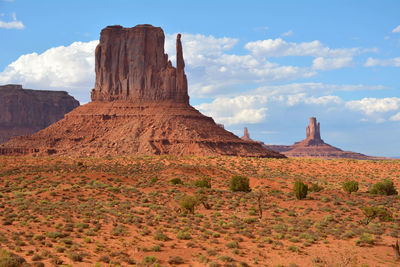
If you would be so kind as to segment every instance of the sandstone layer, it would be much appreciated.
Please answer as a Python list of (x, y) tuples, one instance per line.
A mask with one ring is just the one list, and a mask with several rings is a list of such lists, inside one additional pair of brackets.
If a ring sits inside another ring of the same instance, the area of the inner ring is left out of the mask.
[(99, 44), (95, 51), (96, 67), (96, 82), (91, 94), (92, 102), (75, 109), (58, 122), (31, 136), (15, 138), (0, 147), (0, 153), (4, 155), (26, 154), (47, 155), (51, 154), (77, 156), (134, 155), (158, 155), (162, 154), (179, 155), (226, 155), (281, 158), (285, 156), (267, 149), (258, 143), (242, 140), (216, 124), (212, 118), (205, 116), (189, 105), (189, 100), (181, 40), (181, 35), (176, 36), (177, 66), (173, 67), (164, 51), (164, 34), (162, 29), (148, 25), (139, 25), (132, 28), (124, 28), (120, 26), (111, 26), (102, 30)]
[(269, 149), (281, 153), (289, 157), (321, 158), (328, 159), (342, 158), (370, 160), (381, 159), (385, 158), (367, 156), (363, 154), (349, 151), (344, 151), (336, 147), (330, 145), (326, 143), (321, 139), (320, 132), (320, 123), (317, 122), (315, 117), (311, 117), (310, 122), (306, 129), (306, 139), (289, 146), (283, 145), (263, 145)]
[(23, 135), (32, 134), (63, 118), (65, 114), (79, 106), (79, 102), (76, 100), (65, 91), (50, 91), (23, 89), (21, 85), (9, 84), (0, 87), (0, 144), (13, 137)]

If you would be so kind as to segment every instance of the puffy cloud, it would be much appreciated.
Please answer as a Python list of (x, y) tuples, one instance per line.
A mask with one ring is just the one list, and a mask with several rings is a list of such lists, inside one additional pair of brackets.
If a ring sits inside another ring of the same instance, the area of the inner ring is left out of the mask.
[(0, 20), (0, 28), (11, 29), (23, 29), (25, 28), (24, 24), (20, 21), (18, 21), (15, 13), (12, 13), (12, 21), (7, 22), (3, 21)]
[(364, 66), (368, 67), (377, 66), (389, 66), (400, 67), (400, 57), (385, 59), (377, 59), (373, 58), (369, 57), (364, 65)]
[(328, 70), (337, 69), (345, 67), (351, 66), (353, 58), (351, 57), (328, 58), (321, 57), (318, 57), (313, 60), (313, 66), (312, 64), (313, 69), (320, 70)]
[(400, 25), (399, 25), (391, 31), (394, 33), (400, 33)]
[[(243, 93), (229, 97), (225, 96), (217, 97), (210, 103), (204, 103), (195, 107), (207, 115), (211, 116), (218, 122), (226, 124), (227, 126), (240, 124), (259, 123), (265, 122), (269, 117), (280, 116), (277, 114), (284, 114), (291, 110), (299, 109), (305, 112), (308, 110), (310, 114), (316, 111), (320, 114), (334, 112), (335, 114), (344, 113), (347, 115), (351, 112), (355, 114), (362, 110), (367, 116), (371, 116), (378, 111), (388, 110), (387, 111), (397, 110), (397, 106), (393, 104), (393, 99), (365, 99), (346, 102), (334, 93), (342, 91), (369, 90), (380, 90), (385, 88), (381, 86), (349, 85), (339, 85), (316, 83), (293, 83), (289, 84), (274, 86), (265, 86)], [(374, 117), (375, 123), (379, 120)]]
[(11, 63), (4, 71), (0, 73), (0, 83), (17, 83), (22, 84), (27, 88), (66, 90), (76, 92), (74, 93), (84, 92), (88, 95), (89, 89), (93, 87), (95, 74), (94, 71), (94, 51), (98, 41), (92, 41), (90, 42), (75, 42), (68, 46), (61, 46), (49, 49), (41, 54), (33, 53), (20, 56), (17, 60)]
[(199, 110), (212, 117), (219, 123), (223, 123), (225, 125), (231, 125), (245, 123), (258, 123), (265, 119), (267, 112), (268, 108), (264, 106), (268, 99), (264, 96), (259, 96), (243, 95), (230, 98), (226, 97), (219, 97), (210, 103), (204, 103), (196, 106)]
[(316, 40), (311, 42), (296, 43), (292, 42), (287, 42), (280, 38), (275, 39), (262, 40), (246, 43), (245, 48), (252, 52), (252, 54), (263, 57), (271, 57), (294, 56), (301, 56), (324, 57), (350, 57), (361, 51), (359, 48), (354, 48), (332, 49), (323, 45), (320, 41)]
[[(220, 38), (198, 34), (193, 34), (183, 33), (182, 38), (186, 67), (186, 71), (189, 76), (191, 95), (199, 97), (208, 96), (227, 93), (226, 90), (232, 91), (247, 83), (268, 83), (280, 81), (287, 81), (299, 78), (309, 77), (315, 75), (315, 71), (309, 68), (286, 65), (280, 65), (259, 57), (253, 54), (248, 54), (240, 55), (227, 53), (237, 44), (238, 39), (224, 37)], [(175, 59), (175, 44), (176, 34), (166, 34), (166, 51), (174, 62)]]
[(346, 103), (346, 107), (352, 110), (358, 110), (363, 112), (368, 115), (372, 115), (375, 113), (384, 113), (398, 110), (400, 107), (400, 98), (396, 97), (393, 97), (389, 98), (364, 98), (360, 100), (356, 100), (350, 101)]

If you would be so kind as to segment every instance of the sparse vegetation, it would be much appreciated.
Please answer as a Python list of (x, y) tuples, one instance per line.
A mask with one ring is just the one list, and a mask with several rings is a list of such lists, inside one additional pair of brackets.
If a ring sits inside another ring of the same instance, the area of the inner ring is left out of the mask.
[(357, 192), (359, 188), (358, 182), (356, 181), (347, 181), (343, 183), (342, 187), (344, 191), (350, 194), (354, 192)]
[(209, 177), (204, 177), (200, 179), (195, 181), (194, 184), (196, 187), (203, 188), (211, 188), (211, 178)]
[(249, 178), (245, 176), (235, 175), (231, 177), (230, 184), (230, 190), (234, 192), (240, 192), (238, 191), (245, 192), (250, 192), (251, 190), (249, 184)]
[[(308, 266), (321, 266), (323, 262), (313, 262), (307, 255), (310, 251), (320, 253), (327, 246), (335, 258), (339, 258), (344, 249), (337, 245), (338, 240), (360, 246), (357, 251), (364, 253), (364, 246), (393, 244), (400, 233), (399, 225), (400, 203), (397, 197), (369, 193), (361, 189), (355, 194), (343, 194), (345, 181), (356, 181), (362, 189), (391, 176), (394, 188), (400, 184), (400, 164), (396, 161), (380, 161), (376, 162), (345, 160), (266, 159), (227, 157), (180, 157), (160, 156), (155, 157), (95, 158), (81, 158), (82, 165), (78, 166), (74, 159), (60, 158), (28, 158), (0, 157), (0, 246), (14, 255), (24, 258), (31, 266), (63, 265), (128, 266), (132, 265), (149, 266), (183, 265), (248, 266), (276, 265), (280, 264), (278, 255), (287, 255), (293, 263), (301, 260)], [(379, 264), (390, 267), (394, 257), (386, 249), (375, 253), (355, 254), (359, 260), (354, 266), (373, 265), (379, 256)], [(299, 180), (314, 193), (306, 195), (308, 201), (297, 201), (292, 184)], [(231, 190), (230, 178), (236, 176), (245, 177), (244, 193)], [(196, 181), (212, 181), (212, 187), (196, 185)], [(331, 262), (322, 253), (320, 258), (333, 266), (339, 262)], [(181, 248), (188, 248), (190, 253), (177, 254)], [(174, 185), (170, 180), (177, 177), (181, 181)], [(125, 251), (139, 251), (132, 255)]]
[(294, 193), (296, 198), (300, 200), (306, 198), (308, 191), (308, 186), (301, 181), (299, 180), (297, 180), (294, 185)]
[(392, 214), (385, 208), (383, 207), (367, 206), (362, 209), (365, 216), (365, 224), (367, 224), (369, 223), (376, 218), (380, 218), (378, 219), (383, 222), (388, 222), (393, 220)]
[(372, 194), (385, 195), (397, 195), (398, 193), (394, 185), (393, 181), (389, 179), (385, 179), (384, 181), (378, 182), (372, 186), (369, 192)]

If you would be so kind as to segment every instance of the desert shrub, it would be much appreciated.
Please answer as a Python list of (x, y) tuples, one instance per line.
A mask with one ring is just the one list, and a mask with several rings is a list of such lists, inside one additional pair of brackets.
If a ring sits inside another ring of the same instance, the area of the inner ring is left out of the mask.
[(3, 267), (18, 267), (24, 264), (26, 261), (25, 259), (4, 249), (1, 249), (0, 252), (0, 266)]
[(190, 233), (186, 232), (180, 230), (177, 234), (177, 238), (183, 240), (190, 240), (191, 238), (191, 237)]
[(106, 255), (102, 255), (99, 259), (100, 262), (109, 263), (110, 263), (110, 258)]
[(230, 241), (232, 242), (228, 242), (226, 245), (226, 247), (231, 248), (238, 248), (239, 247), (238, 242), (234, 241)]
[(194, 209), (198, 202), (197, 198), (193, 196), (189, 196), (187, 195), (183, 197), (184, 198), (180, 201), (180, 205), (182, 209), (183, 210), (189, 212), (193, 214), (194, 213)]
[(68, 254), (68, 259), (69, 257), (72, 261), (77, 262), (82, 262), (83, 258), (81, 254), (74, 252), (72, 252)]
[(393, 219), (392, 214), (387, 209), (383, 207), (367, 206), (368, 207), (363, 207), (363, 209), (362, 210), (366, 218), (365, 219), (365, 224), (367, 224), (376, 218), (379, 218), (380, 221), (385, 222), (392, 221)]
[(126, 232), (126, 228), (122, 225), (118, 225), (114, 227), (111, 232), (113, 234), (111, 235), (118, 236), (123, 236)]
[(63, 238), (67, 236), (66, 234), (59, 232), (48, 232), (47, 235), (49, 238)]
[(386, 179), (373, 185), (369, 191), (371, 194), (386, 195), (397, 195), (398, 193), (395, 187), (394, 186), (393, 181), (389, 179)]
[(342, 187), (344, 191), (350, 194), (353, 192), (357, 192), (359, 188), (358, 183), (357, 181), (348, 181), (343, 183)]
[(162, 241), (168, 241), (169, 239), (161, 230), (157, 230), (156, 232), (155, 230), (154, 236), (153, 236), (155, 240)]
[(174, 178), (170, 180), (169, 183), (173, 184), (174, 185), (183, 184), (183, 181), (179, 178)]
[(194, 181), (194, 185), (197, 187), (204, 188), (211, 188), (211, 178), (209, 177), (202, 177), (204, 178)]
[(243, 192), (250, 192), (251, 190), (249, 184), (249, 178), (245, 176), (233, 175), (230, 181), (230, 190), (234, 192), (242, 191)]
[(157, 262), (158, 261), (156, 257), (154, 256), (145, 256), (142, 261), (144, 264), (152, 264)]
[(308, 190), (308, 186), (301, 181), (299, 180), (297, 180), (294, 185), (294, 191), (296, 198), (300, 200), (306, 198)]
[(160, 245), (154, 245), (156, 246), (152, 246), (150, 249), (150, 251), (156, 252), (160, 252), (161, 250), (161, 249)]
[(363, 233), (360, 237), (360, 238), (356, 240), (356, 244), (357, 246), (372, 245), (374, 244), (374, 239), (371, 235), (367, 233)]
[(168, 261), (168, 263), (172, 265), (177, 264), (183, 264), (184, 262), (183, 258), (180, 256), (172, 256)]
[(312, 183), (312, 184), (309, 190), (311, 192), (319, 192), (323, 190), (324, 189), (323, 186), (320, 185), (316, 183)]
[(33, 261), (38, 261), (42, 260), (42, 257), (40, 255), (37, 254), (33, 255), (34, 256), (30, 259)]

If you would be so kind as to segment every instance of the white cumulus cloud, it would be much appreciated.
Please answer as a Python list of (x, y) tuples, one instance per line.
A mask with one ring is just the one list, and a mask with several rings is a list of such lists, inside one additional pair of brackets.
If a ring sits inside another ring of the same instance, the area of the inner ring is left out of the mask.
[(24, 29), (25, 27), (23, 23), (21, 21), (17, 20), (16, 14), (14, 13), (12, 13), (12, 21), (5, 22), (5, 21), (0, 20), (0, 28), (11, 29)]
[(337, 69), (350, 66), (352, 65), (353, 58), (351, 57), (340, 57), (336, 58), (334, 57), (332, 58), (318, 57), (313, 60), (313, 63), (312, 68), (318, 70), (328, 70)]
[(248, 49), (253, 54), (263, 57), (271, 57), (294, 56), (301, 56), (324, 57), (350, 57), (361, 51), (359, 48), (350, 48), (332, 49), (328, 47), (323, 45), (320, 41), (317, 40), (309, 42), (297, 43), (291, 42), (287, 42), (281, 38), (262, 40), (247, 43), (244, 48)]
[(385, 59), (379, 59), (371, 58), (372, 57), (368, 58), (364, 65), (364, 66), (368, 67), (379, 66), (387, 66), (400, 67), (400, 57)]
[(350, 101), (346, 103), (346, 107), (352, 110), (358, 110), (363, 112), (367, 115), (372, 115), (375, 113), (384, 113), (398, 110), (400, 107), (400, 98), (396, 97), (390, 97), (386, 98), (364, 98), (360, 100), (356, 100)]
[(258, 123), (265, 119), (267, 115), (268, 108), (264, 106), (267, 101), (266, 97), (261, 96), (241, 95), (242, 96), (231, 97), (233, 98), (225, 97), (219, 97), (210, 103), (204, 103), (195, 107), (207, 115), (213, 117), (217, 122), (228, 126), (237, 124), (246, 123)]
[[(251, 82), (254, 83), (270, 83), (280, 81), (286, 81), (313, 76), (317, 73), (309, 68), (287, 65), (281, 65), (271, 62), (252, 53), (241, 55), (229, 53), (239, 40), (226, 37), (219, 38), (197, 34), (184, 33), (182, 36), (183, 49), (186, 66), (186, 71), (188, 75), (190, 92), (193, 96), (207, 96), (227, 93), (227, 90), (231, 91), (243, 84)], [(175, 58), (175, 46), (176, 34), (166, 34), (166, 51), (174, 61)]]
[(40, 54), (34, 53), (23, 55), (6, 67), (4, 71), (0, 73), (0, 83), (14, 83), (23, 84), (25, 88), (48, 89), (61, 89), (80, 90), (84, 88), (89, 95), (89, 89), (93, 87), (94, 83), (94, 51), (98, 41), (92, 41), (90, 42), (75, 42), (68, 46), (62, 46), (51, 48)]

